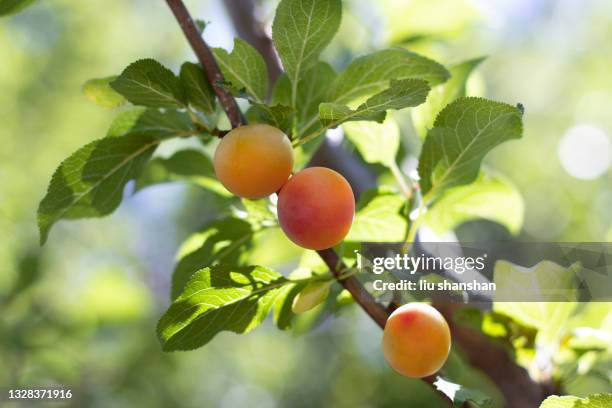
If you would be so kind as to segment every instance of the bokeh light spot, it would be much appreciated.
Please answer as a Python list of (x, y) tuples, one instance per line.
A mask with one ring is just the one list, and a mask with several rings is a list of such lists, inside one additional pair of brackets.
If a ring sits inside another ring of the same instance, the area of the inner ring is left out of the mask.
[(567, 131), (561, 140), (558, 147), (558, 156), (562, 166), (566, 172), (575, 178), (587, 180), (593, 179), (598, 177), (605, 173), (609, 168), (612, 160), (612, 144), (609, 137), (602, 129), (595, 125), (589, 124), (578, 124)]

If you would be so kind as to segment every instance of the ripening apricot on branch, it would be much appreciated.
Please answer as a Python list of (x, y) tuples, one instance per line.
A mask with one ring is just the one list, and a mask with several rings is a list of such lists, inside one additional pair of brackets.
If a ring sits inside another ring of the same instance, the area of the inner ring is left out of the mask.
[(435, 373), (443, 366), (449, 355), (451, 343), (450, 329), (444, 317), (434, 307), (421, 303), (412, 303), (401, 306), (392, 313), (388, 319), (384, 328), (382, 347), (385, 358), (394, 370), (403, 375), (415, 378), (427, 377)]
[(293, 152), (291, 144), (288, 138), (281, 130), (266, 124), (253, 124), (235, 128), (222, 138), (216, 150), (214, 157), (214, 168), (218, 179), (232, 193), (240, 197), (252, 199), (263, 198), (279, 190), (290, 176), (293, 165)]
[(349, 231), (355, 212), (355, 204), (353, 192), (347, 180), (340, 174), (330, 169), (322, 167), (313, 167), (302, 170), (289, 179), (279, 193), (278, 208), (278, 216), (281, 227), (290, 240), (298, 245), (308, 249), (319, 250), (332, 247), (342, 241)]

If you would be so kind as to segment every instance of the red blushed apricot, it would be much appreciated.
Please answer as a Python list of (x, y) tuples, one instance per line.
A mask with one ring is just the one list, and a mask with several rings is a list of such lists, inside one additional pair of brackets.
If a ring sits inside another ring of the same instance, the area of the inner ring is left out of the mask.
[(280, 129), (264, 124), (255, 124), (235, 128), (223, 137), (216, 150), (214, 157), (214, 168), (218, 179), (229, 191), (238, 196), (252, 199), (263, 198), (279, 190), (290, 176), (293, 165), (293, 152), (291, 144), (288, 138)]
[(281, 227), (287, 236), (295, 243), (303, 248), (318, 250), (332, 247), (342, 241), (349, 231), (354, 217), (355, 209), (354, 195), (349, 184), (343, 176), (331, 169), (320, 167), (311, 167), (303, 170), (294, 175), (283, 187), (279, 193), (278, 206), (278, 216)]
[(405, 376), (416, 378), (426, 377), (432, 375), (442, 367), (449, 355), (451, 343), (450, 329), (443, 316), (434, 307), (420, 303), (413, 303), (404, 305), (394, 311), (388, 319), (384, 329), (382, 344), (383, 351), (385, 358), (394, 370)]

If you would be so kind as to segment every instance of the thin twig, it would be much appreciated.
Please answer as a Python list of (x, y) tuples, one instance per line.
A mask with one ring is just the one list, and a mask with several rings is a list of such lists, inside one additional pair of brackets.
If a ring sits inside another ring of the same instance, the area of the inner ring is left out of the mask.
[(425, 205), (423, 199), (419, 204), (415, 218), (411, 222), (407, 237), (402, 249), (402, 253), (408, 253), (412, 247), (416, 238), (417, 233), (419, 228), (422, 221), (422, 216), (425, 210)]
[(406, 181), (402, 172), (399, 167), (395, 161), (391, 161), (389, 164), (390, 171), (396, 180), (406, 200), (411, 200), (413, 193), (413, 187), (409, 185)]

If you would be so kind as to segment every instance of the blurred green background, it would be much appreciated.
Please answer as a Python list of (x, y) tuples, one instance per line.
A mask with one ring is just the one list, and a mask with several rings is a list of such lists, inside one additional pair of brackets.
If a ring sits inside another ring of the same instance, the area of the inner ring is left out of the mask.
[[(246, 336), (222, 333), (205, 348), (187, 353), (162, 354), (155, 336), (155, 322), (169, 302), (169, 284), (176, 251), (182, 240), (207, 220), (229, 210), (226, 199), (184, 183), (153, 186), (125, 199), (118, 211), (104, 219), (59, 223), (44, 248), (39, 248), (35, 211), (55, 167), (78, 147), (103, 135), (116, 112), (99, 108), (85, 98), (80, 88), (87, 79), (115, 74), (136, 59), (152, 56), (176, 71), (182, 61), (194, 58), (164, 1), (138, 0), (75, 1), (42, 0), (18, 15), (0, 20), (0, 367), (0, 386), (64, 384), (74, 388), (79, 406), (100, 407), (237, 406), (262, 407), (328, 405), (337, 406), (435, 406), (429, 389), (422, 383), (401, 378), (387, 368), (379, 348), (380, 331), (359, 309), (349, 308), (338, 318), (329, 318), (311, 331), (281, 332), (267, 324)], [(341, 30), (324, 57), (339, 69), (352, 56), (394, 44), (401, 44), (446, 64), (489, 55), (467, 86), (472, 93), (514, 104), (521, 102), (526, 108), (524, 139), (504, 144), (487, 157), (486, 164), (507, 176), (519, 189), (526, 205), (522, 238), (549, 241), (612, 241), (612, 113), (612, 2), (605, 0), (384, 0), (374, 1), (346, 0)], [(187, 1), (193, 15), (210, 22), (204, 37), (213, 45), (231, 48), (234, 29), (221, 0)], [(265, 264), (287, 273), (294, 267), (301, 252), (274, 232), (254, 257)], [(404, 171), (411, 172), (420, 142), (410, 129), (409, 115), (403, 115)], [(270, 23), (277, 2), (262, 1), (260, 18)], [(578, 385), (571, 393), (581, 394), (599, 390)], [(160, 154), (177, 148), (170, 143)]]

